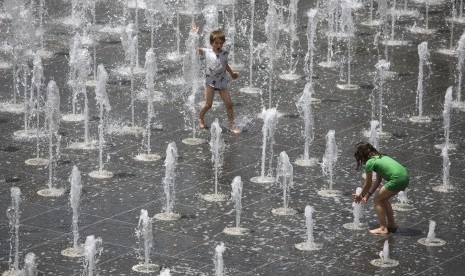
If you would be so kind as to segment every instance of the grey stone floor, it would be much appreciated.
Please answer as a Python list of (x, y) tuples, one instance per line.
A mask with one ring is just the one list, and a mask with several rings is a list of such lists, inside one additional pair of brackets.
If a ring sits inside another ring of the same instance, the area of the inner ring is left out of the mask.
[[(165, 57), (175, 46), (172, 23), (164, 24), (157, 34), (156, 48), (158, 67), (157, 89), (163, 92), (163, 100), (155, 102), (156, 120), (164, 129), (152, 131), (152, 150), (164, 157), (167, 144), (173, 141), (177, 144), (179, 157), (177, 167), (175, 212), (181, 214), (181, 219), (173, 222), (155, 221), (153, 225), (154, 243), (151, 262), (171, 269), (172, 275), (214, 275), (213, 251), (220, 241), (225, 242), (224, 260), (226, 275), (463, 275), (465, 270), (465, 199), (461, 191), (465, 184), (464, 151), (465, 119), (461, 111), (454, 109), (451, 114), (451, 140), (458, 148), (450, 153), (450, 180), (456, 190), (449, 194), (432, 191), (442, 180), (442, 157), (434, 145), (443, 142), (442, 113), (445, 90), (455, 82), (457, 59), (437, 54), (436, 49), (448, 46), (450, 30), (444, 18), (450, 15), (450, 5), (433, 5), (430, 10), (430, 28), (438, 28), (438, 33), (427, 36), (410, 34), (407, 29), (415, 23), (414, 19), (399, 19), (395, 35), (410, 41), (410, 46), (389, 47), (391, 69), (399, 74), (386, 82), (383, 130), (392, 133), (392, 138), (380, 140), (380, 150), (396, 158), (408, 168), (411, 178), (408, 195), (414, 210), (407, 212), (395, 212), (400, 231), (385, 237), (367, 235), (367, 231), (350, 231), (341, 226), (352, 221), (351, 194), (363, 182), (354, 172), (353, 145), (364, 138), (361, 131), (370, 127), (371, 109), (369, 98), (373, 88), (374, 64), (382, 58), (373, 42), (377, 30), (356, 24), (368, 17), (368, 4), (353, 15), (357, 30), (353, 45), (352, 82), (362, 87), (355, 91), (338, 91), (339, 70), (315, 67), (315, 96), (322, 102), (313, 106), (316, 138), (311, 147), (311, 155), (321, 160), (325, 149), (325, 133), (334, 128), (340, 155), (336, 167), (334, 188), (344, 193), (337, 199), (320, 197), (317, 192), (325, 187), (326, 181), (319, 166), (309, 168), (294, 166), (295, 187), (291, 191), (290, 206), (300, 211), (296, 216), (280, 217), (272, 215), (271, 210), (282, 205), (280, 189), (275, 185), (254, 184), (248, 180), (260, 173), (263, 120), (257, 116), (268, 99), (268, 94), (258, 95), (241, 94), (238, 90), (248, 84), (248, 70), (239, 71), (241, 77), (230, 85), (237, 121), (243, 124), (243, 132), (236, 137), (223, 130), (223, 136), (227, 145), (222, 173), (219, 177), (220, 192), (230, 194), (231, 180), (240, 175), (244, 183), (242, 225), (252, 231), (249, 235), (239, 237), (224, 235), (223, 228), (234, 225), (233, 203), (209, 203), (200, 199), (199, 195), (212, 192), (214, 183), (209, 143), (196, 146), (185, 145), (180, 141), (192, 135), (182, 116), (185, 109), (181, 94), (184, 87), (168, 85), (167, 79), (182, 75), (181, 64), (168, 62)], [(110, 158), (104, 167), (116, 174), (109, 180), (92, 179), (87, 174), (98, 167), (98, 151), (76, 151), (65, 148), (68, 143), (82, 139), (83, 125), (61, 122), (60, 132), (63, 137), (61, 154), (57, 161), (54, 179), (59, 186), (69, 187), (68, 178), (74, 164), (82, 171), (83, 190), (79, 222), (81, 242), (89, 235), (101, 236), (104, 248), (97, 266), (100, 275), (139, 275), (130, 268), (139, 262), (135, 250), (137, 242), (135, 231), (141, 209), (146, 209), (150, 215), (161, 212), (163, 205), (163, 160), (152, 163), (136, 162), (132, 157), (142, 151), (142, 137), (108, 135), (109, 146), (104, 149)], [(51, 199), (37, 195), (37, 191), (45, 187), (48, 179), (48, 168), (26, 166), (23, 161), (35, 155), (35, 143), (15, 141), (11, 134), (22, 127), (22, 116), (0, 112), (0, 209), (5, 211), (10, 203), (10, 190), (14, 185), (22, 190), (20, 237), (20, 267), (27, 252), (34, 252), (38, 257), (38, 269), (44, 275), (80, 275), (83, 261), (62, 257), (59, 252), (72, 244), (71, 213), (68, 196)], [(294, 162), (303, 152), (302, 122), (295, 104), (305, 84), (304, 80), (284, 81), (274, 76), (273, 103), (281, 114), (275, 136), (274, 157), (284, 150)], [(70, 3), (47, 1), (46, 46), (56, 54), (44, 62), (45, 79), (57, 81), (61, 93), (63, 114), (70, 111), (70, 89), (66, 85), (68, 66), (68, 44), (72, 31), (59, 24), (60, 19), (69, 14)], [(431, 55), (431, 76), (425, 83), (424, 113), (434, 118), (429, 124), (413, 124), (407, 118), (417, 114), (415, 100), (418, 66), (417, 44), (427, 40)], [(129, 81), (110, 74), (108, 89), (112, 108), (110, 121), (115, 125), (129, 121)], [(122, 46), (117, 36), (104, 38), (97, 46), (98, 63), (104, 64), (109, 71), (121, 63), (124, 58)], [(293, 245), (305, 240), (305, 219), (303, 213), (306, 204), (314, 207), (315, 241), (323, 245), (320, 251), (300, 252)], [(9, 259), (9, 222), (4, 214), (0, 219), (0, 271), (7, 271)], [(298, 73), (303, 74), (302, 64), (306, 49), (306, 12), (315, 3), (301, 0), (299, 4), (299, 35), (301, 46)], [(98, 1), (97, 6), (98, 23), (102, 25), (122, 14), (122, 6), (112, 1)], [(264, 26), (267, 1), (256, 0), (255, 43), (265, 43)], [(370, 261), (377, 258), (385, 240), (389, 240), (391, 258), (399, 261), (399, 266), (383, 269), (371, 265)], [(436, 236), (448, 242), (443, 247), (424, 247), (417, 240), (426, 236), (430, 219), (437, 221)], [(326, 56), (325, 22), (322, 18), (317, 29), (315, 62), (323, 61)], [(265, 58), (254, 62), (254, 84), (267, 91), (267, 62)], [(11, 99), (12, 70), (3, 70), (0, 76), (0, 101)], [(237, 61), (246, 63), (248, 50), (247, 33), (236, 36)], [(91, 137), (97, 137), (98, 112), (94, 99), (94, 90), (89, 88), (91, 115)], [(250, 17), (250, 1), (238, 0), (236, 21), (243, 22)], [(225, 111), (221, 105), (207, 113), (208, 123), (218, 117), (223, 127), (228, 126)], [(139, 47), (141, 64), (150, 39), (149, 29), (143, 25)], [(370, 228), (377, 226), (371, 201), (366, 207), (364, 220)], [(136, 121), (142, 125), (145, 121), (145, 102), (136, 101)], [(190, 17), (181, 15), (183, 42), (187, 35)], [(344, 42), (335, 42), (339, 51), (335, 59), (341, 59), (345, 50)], [(455, 25), (454, 44), (463, 32), (463, 25)], [(425, 13), (423, 6), (409, 2), (409, 8)], [(197, 136), (209, 140), (210, 131), (199, 131)], [(286, 69), (286, 63), (280, 60), (277, 71)], [(143, 87), (143, 79), (137, 79), (136, 90)], [(202, 26), (203, 18), (198, 15), (196, 21)], [(46, 153), (46, 145), (42, 143), (42, 154)], [(200, 92), (196, 101), (203, 99)]]

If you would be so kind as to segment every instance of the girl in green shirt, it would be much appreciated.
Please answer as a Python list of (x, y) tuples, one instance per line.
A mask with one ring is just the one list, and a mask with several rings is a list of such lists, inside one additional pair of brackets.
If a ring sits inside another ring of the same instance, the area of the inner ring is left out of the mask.
[[(363, 164), (366, 173), (365, 182), (360, 195), (353, 195), (355, 203), (361, 202), (365, 204), (369, 198), (377, 189), (384, 178), (385, 184), (380, 188), (378, 193), (374, 198), (375, 210), (380, 224), (379, 228), (368, 231), (373, 234), (386, 234), (397, 230), (393, 215), (393, 211), (389, 200), (400, 191), (405, 190), (409, 183), (409, 177), (406, 169), (394, 159), (386, 155), (379, 153), (369, 142), (361, 142), (356, 145), (356, 150), (354, 155), (357, 163), (357, 171)], [(372, 181), (373, 172), (376, 172), (376, 181)]]

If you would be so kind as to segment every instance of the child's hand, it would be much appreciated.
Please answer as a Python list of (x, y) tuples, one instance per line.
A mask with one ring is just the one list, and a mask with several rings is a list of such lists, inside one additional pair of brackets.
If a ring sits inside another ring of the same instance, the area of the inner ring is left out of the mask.
[(231, 76), (233, 80), (237, 79), (239, 76), (240, 75), (236, 72), (232, 72)]
[(198, 33), (199, 28), (194, 22), (193, 24), (192, 22), (190, 31), (194, 33)]
[(357, 194), (353, 194), (353, 196), (354, 202), (358, 204), (362, 200), (361, 196)]
[(367, 203), (368, 199), (366, 196), (363, 198), (362, 199), (362, 203), (365, 204)]

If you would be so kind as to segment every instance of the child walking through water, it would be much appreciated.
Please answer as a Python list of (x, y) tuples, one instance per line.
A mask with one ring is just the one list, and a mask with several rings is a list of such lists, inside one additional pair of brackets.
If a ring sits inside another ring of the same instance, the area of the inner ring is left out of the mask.
[[(366, 175), (364, 186), (360, 195), (353, 194), (354, 201), (358, 204), (361, 200), (364, 205), (377, 189), (383, 179), (386, 181), (374, 198), (375, 209), (379, 223), (379, 227), (368, 231), (373, 234), (386, 234), (390, 232), (396, 232), (397, 226), (394, 220), (393, 211), (389, 200), (400, 191), (405, 190), (409, 183), (409, 177), (406, 169), (394, 159), (386, 155), (379, 153), (369, 142), (361, 142), (356, 145), (355, 157), (357, 164), (356, 171), (363, 164)], [(372, 183), (373, 172), (376, 172), (376, 180)]]
[[(226, 40), (224, 32), (220, 30), (215, 30), (210, 35), (210, 40), (211, 48), (198, 48), (198, 51), (201, 56), (205, 58), (206, 65), (205, 80), (205, 102), (200, 111), (198, 119), (199, 127), (204, 129), (208, 128), (204, 118), (207, 111), (212, 107), (215, 91), (218, 91), (226, 108), (231, 133), (236, 134), (241, 133), (234, 125), (234, 117), (233, 104), (227, 85), (229, 81), (225, 74), (228, 72), (233, 80), (238, 78), (239, 74), (232, 70), (228, 64), (228, 60), (229, 52), (223, 49), (223, 46)], [(191, 32), (197, 33), (198, 31), (196, 24), (192, 24), (191, 28)]]

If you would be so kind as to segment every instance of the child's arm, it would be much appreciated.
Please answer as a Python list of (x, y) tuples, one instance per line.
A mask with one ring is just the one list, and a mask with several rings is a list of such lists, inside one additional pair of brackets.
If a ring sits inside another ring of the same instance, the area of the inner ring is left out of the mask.
[[(197, 36), (199, 28), (195, 23), (192, 23), (191, 26), (190, 32), (196, 34)], [(203, 55), (204, 53), (204, 51), (200, 48), (197, 46), (196, 47), (196, 51), (197, 51), (199, 55)]]
[[(369, 198), (378, 188), (382, 181), (382, 180), (381, 176), (377, 174), (376, 180), (375, 181), (372, 186), (373, 186), (368, 189), (366, 194), (362, 197), (362, 202), (366, 204)], [(370, 173), (370, 177), (372, 177), (372, 173)]]
[(237, 79), (239, 75), (238, 74), (238, 73), (233, 71), (229, 65), (230, 64), (226, 64), (226, 69), (231, 76), (233, 80)]

